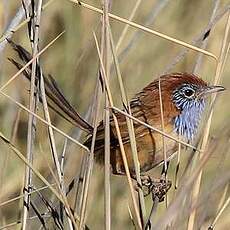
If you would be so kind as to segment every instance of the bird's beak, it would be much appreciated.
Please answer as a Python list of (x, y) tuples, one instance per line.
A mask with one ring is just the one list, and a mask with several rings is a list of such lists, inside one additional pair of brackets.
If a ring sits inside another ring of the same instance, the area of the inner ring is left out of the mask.
[(225, 90), (227, 89), (222, 86), (208, 86), (208, 87), (204, 89), (198, 93), (198, 97), (201, 97), (206, 96), (210, 94), (220, 92)]

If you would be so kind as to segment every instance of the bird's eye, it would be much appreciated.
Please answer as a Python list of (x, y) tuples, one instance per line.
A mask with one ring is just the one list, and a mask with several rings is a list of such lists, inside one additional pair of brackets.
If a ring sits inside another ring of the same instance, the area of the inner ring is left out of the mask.
[(185, 89), (184, 91), (184, 95), (187, 97), (192, 97), (194, 94), (194, 90), (192, 89)]

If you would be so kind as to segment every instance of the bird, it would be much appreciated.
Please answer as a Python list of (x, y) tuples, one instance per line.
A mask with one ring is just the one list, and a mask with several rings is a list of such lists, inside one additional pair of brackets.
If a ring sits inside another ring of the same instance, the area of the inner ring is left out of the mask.
[[(184, 141), (188, 143), (192, 143), (198, 133), (204, 112), (207, 107), (209, 95), (226, 90), (223, 86), (215, 85), (210, 85), (199, 77), (191, 73), (181, 72), (164, 74), (150, 83), (145, 87), (130, 100), (130, 107), (132, 116), (145, 123), (153, 127), (161, 130), (162, 124), (160, 94), (162, 102), (164, 132), (177, 139), (179, 137)], [(147, 127), (134, 120), (134, 126), (138, 159), (140, 163), (140, 169), (141, 173), (145, 173), (154, 168), (164, 163), (163, 142), (162, 134)], [(50, 99), (49, 106), (59, 114), (69, 121), (83, 130), (87, 133), (84, 145), (90, 148), (92, 142), (93, 126), (82, 118), (77, 111), (68, 100), (54, 79), (51, 75), (45, 76), (43, 74), (45, 84), (46, 96)], [(110, 120), (110, 161), (112, 173), (116, 175), (125, 175), (125, 169), (120, 149), (114, 121), (111, 115)], [(126, 116), (116, 111), (113, 111), (118, 121), (121, 135), (129, 168), (131, 175), (135, 175), (135, 169), (127, 125), (126, 120)], [(101, 121), (97, 128), (94, 152), (96, 162), (100, 164), (104, 164), (105, 126), (104, 121)], [(165, 137), (166, 160), (169, 161), (177, 150), (178, 144), (176, 141)], [(21, 60), (26, 63), (32, 58), (30, 53), (21, 46), (14, 43), (10, 39), (9, 42), (13, 48), (18, 54)], [(31, 66), (22, 72), (30, 81)], [(12, 59), (9, 60), (19, 69), (23, 66)], [(40, 71), (38, 66), (36, 80), (38, 80)]]

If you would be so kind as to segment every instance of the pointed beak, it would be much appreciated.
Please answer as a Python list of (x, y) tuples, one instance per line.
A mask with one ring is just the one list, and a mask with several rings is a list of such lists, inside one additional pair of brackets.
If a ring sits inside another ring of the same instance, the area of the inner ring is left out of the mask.
[(198, 97), (201, 97), (206, 96), (210, 94), (220, 92), (225, 90), (227, 89), (222, 86), (208, 86), (208, 87), (202, 90), (198, 95)]

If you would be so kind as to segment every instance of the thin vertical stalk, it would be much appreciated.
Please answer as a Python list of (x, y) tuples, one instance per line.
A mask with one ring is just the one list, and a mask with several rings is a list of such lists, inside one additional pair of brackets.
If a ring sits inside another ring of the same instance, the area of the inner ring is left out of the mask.
[[(150, 12), (147, 16), (145, 23), (144, 21), (144, 26), (148, 27), (148, 26), (152, 25), (159, 14), (162, 11), (169, 1), (170, 0), (158, 0), (158, 2), (151, 8), (149, 12)], [(133, 48), (135, 44), (137, 44), (138, 39), (140, 39), (141, 35), (143, 35), (141, 31), (140, 32), (139, 30), (135, 32), (129, 40), (124, 48), (118, 53), (118, 57), (119, 61), (123, 60), (126, 55), (127, 57), (128, 52)], [(133, 12), (132, 12), (131, 16), (130, 16), (129, 21), (132, 21), (131, 17), (132, 16)], [(139, 2), (137, 2), (133, 10), (134, 11), (138, 3)], [(126, 29), (128, 25), (125, 26), (124, 30)], [(116, 48), (117, 50), (118, 52), (118, 48)], [(123, 35), (123, 32), (122, 33)]]
[[(214, 2), (214, 6), (212, 11), (212, 15), (211, 16), (207, 27), (210, 27), (214, 20), (219, 6), (220, 4), (220, 0), (215, 0)], [(201, 65), (203, 57), (203, 54), (202, 53), (198, 53), (198, 57), (197, 58), (196, 63), (193, 71), (196, 75)], [(202, 41), (201, 46), (202, 49), (206, 49), (208, 42), (208, 38), (207, 38)]]
[[(96, 138), (97, 130), (99, 115), (99, 111), (101, 99), (101, 96), (99, 84), (99, 76), (100, 70), (98, 73), (98, 77), (96, 89), (96, 95), (94, 99), (94, 103), (92, 104), (96, 104), (93, 108), (92, 112), (93, 116), (93, 120), (92, 122), (93, 126), (93, 130), (91, 146), (89, 154), (85, 160), (85, 163), (86, 167), (84, 167), (85, 171), (81, 173), (85, 176), (83, 176), (83, 182), (81, 195), (79, 203), (80, 209), (80, 229), (84, 228), (86, 216), (86, 209), (88, 197), (88, 195), (90, 180), (92, 174), (94, 159), (94, 150)], [(102, 36), (102, 41), (104, 38), (104, 36)], [(101, 49), (104, 50), (104, 48)]]
[[(12, 151), (16, 154), (18, 158), (24, 162), (33, 172), (44, 184), (48, 186), (48, 187), (51, 191), (65, 206), (69, 211), (70, 215), (70, 217), (75, 227), (76, 229), (77, 227), (77, 226), (75, 222), (75, 219), (78, 221), (80, 219), (76, 216), (75, 218), (70, 210), (67, 200), (65, 196), (63, 196), (62, 192), (58, 189), (59, 191), (56, 190), (41, 174), (24, 156), (9, 140), (0, 132), (0, 137), (3, 142), (7, 144)], [(50, 169), (51, 172), (54, 176), (52, 169)], [(55, 180), (55, 175), (54, 178)]]
[[(126, 24), (122, 32), (116, 45), (116, 51), (118, 51), (126, 34), (128, 30), (129, 26), (130, 25)], [(128, 19), (130, 21), (132, 21), (137, 11), (137, 10), (139, 7), (142, 0), (137, 0), (135, 5)]]
[[(179, 188), (178, 187), (179, 182), (178, 175), (180, 167), (180, 163), (181, 149), (181, 143), (178, 143), (178, 148), (177, 161), (176, 165), (175, 180), (175, 189)], [(179, 134), (178, 140), (180, 141), (181, 138)]]
[[(127, 177), (128, 182), (131, 193), (131, 195), (134, 207), (135, 213), (137, 220), (139, 230), (140, 229), (142, 229), (142, 226), (140, 216), (139, 214), (137, 202), (135, 198), (134, 189), (133, 187), (129, 169), (127, 160), (125, 152), (124, 147), (122, 140), (120, 131), (118, 121), (115, 115), (113, 113), (113, 118), (117, 135), (120, 148), (123, 161), (125, 170)], [(98, 43), (95, 33), (93, 33), (95, 39), (96, 45), (97, 50), (98, 54), (102, 69), (102, 76), (105, 84), (106, 92), (107, 92), (110, 106), (113, 107), (113, 102), (111, 93), (110, 89), (106, 75), (102, 59), (101, 55), (100, 55)]]
[[(25, 20), (20, 23), (19, 24), (20, 10), (24, 8), (22, 7), (21, 7), (16, 14), (15, 18), (12, 20), (6, 31), (0, 38), (0, 52), (4, 49), (6, 44), (8, 44), (4, 41), (7, 39), (10, 39), (12, 35), (16, 32), (21, 28), (27, 24), (31, 19), (33, 17), (29, 17), (25, 19)], [(55, 0), (49, 0), (42, 6), (42, 10), (44, 10)]]
[(74, 205), (74, 209), (76, 213), (80, 216), (80, 210), (81, 210), (83, 194), (82, 195), (83, 182), (84, 174), (87, 162), (88, 154), (84, 154), (81, 160), (79, 173), (78, 174), (77, 178), (78, 179), (74, 179), (74, 185), (76, 180), (76, 187), (77, 185), (75, 198)]
[(230, 195), (223, 205), (220, 210), (219, 210), (217, 215), (210, 227), (210, 229), (214, 229), (214, 227), (216, 224), (216, 223), (225, 209), (227, 208), (230, 202)]
[(94, 158), (94, 150), (96, 137), (97, 129), (98, 118), (99, 106), (99, 102), (98, 104), (93, 124), (94, 129), (93, 130), (92, 144), (91, 145), (89, 157), (88, 162), (88, 166), (87, 171), (86, 171), (84, 176), (85, 180), (83, 182), (83, 191), (82, 204), (80, 214), (80, 229), (83, 229), (85, 222), (86, 207), (87, 203), (88, 193), (90, 181), (90, 178), (92, 173)]
[[(57, 185), (62, 192), (64, 197), (66, 195), (64, 183), (63, 179), (63, 175), (64, 171), (62, 169), (61, 171), (61, 166), (58, 157), (58, 155), (55, 142), (54, 134), (53, 130), (51, 126), (48, 126), (48, 132), (49, 136), (50, 144), (51, 151), (58, 178), (59, 185), (58, 183)], [(45, 87), (44, 80), (41, 68), (40, 71), (40, 88), (42, 101), (45, 119), (48, 123), (49, 124), (51, 124), (51, 121), (49, 113), (48, 104), (46, 98)], [(69, 215), (67, 209), (65, 209), (67, 213), (67, 218), (69, 226), (69, 229), (72, 229), (72, 225), (71, 220), (69, 217)], [(61, 208), (63, 205), (61, 202), (60, 204)], [(64, 158), (61, 159), (64, 161)]]
[[(22, 229), (25, 230), (27, 225), (27, 220), (30, 203), (30, 197), (29, 193), (31, 190), (32, 176), (32, 172), (30, 168), (31, 167), (26, 166), (25, 172), (24, 191), (24, 201), (23, 212)], [(27, 160), (31, 163), (32, 163), (33, 155), (33, 144), (35, 137), (35, 119), (33, 115), (29, 114), (28, 124), (27, 139)], [(31, 27), (31, 31), (33, 31), (34, 38), (33, 47), (33, 52), (32, 56), (34, 57), (37, 53), (38, 51), (39, 29), (40, 20), (41, 12), (41, 8), (42, 0), (38, 0), (37, 10), (37, 14), (36, 19), (31, 20), (34, 23), (30, 24), (35, 27)], [(36, 110), (35, 91), (35, 79), (37, 64), (37, 57), (32, 63), (31, 78), (30, 89), (29, 110), (33, 112), (37, 111)], [(34, 13), (33, 11), (32, 14)]]
[[(74, 210), (80, 215), (81, 210), (83, 201), (83, 195), (85, 179), (85, 173), (88, 167), (88, 161), (89, 155), (84, 154), (81, 161), (81, 166), (79, 172), (78, 178), (76, 184), (77, 185), (75, 202), (74, 206)], [(92, 123), (94, 122), (94, 118), (96, 115), (97, 107), (101, 107), (97, 104), (100, 102), (101, 94), (99, 84), (99, 80), (97, 79), (96, 85), (95, 87), (92, 101), (89, 107), (88, 114), (88, 116), (91, 124)]]
[[(230, 10), (228, 16), (228, 17), (225, 29), (225, 32), (222, 44), (222, 46), (218, 60), (216, 70), (214, 82), (214, 86), (215, 85), (219, 83), (223, 68), (223, 64), (224, 64), (228, 49), (227, 42), (229, 36), (230, 26)], [(213, 113), (213, 109), (211, 109), (210, 115), (209, 115), (206, 127), (205, 128), (204, 134), (201, 145), (201, 152), (199, 155), (199, 160), (203, 155), (205, 151), (207, 144), (211, 125)], [(194, 186), (193, 192), (192, 193), (192, 197), (193, 203), (197, 202), (198, 196), (199, 194), (201, 181), (202, 177), (202, 173), (203, 171), (201, 170)], [(194, 230), (196, 211), (197, 213), (197, 209), (194, 209), (189, 218), (188, 225), (188, 230)], [(211, 102), (211, 106), (214, 101), (216, 97), (216, 92), (212, 97)]]
[[(105, 134), (104, 165), (104, 187), (105, 193), (104, 200), (105, 208), (104, 206), (105, 220), (105, 228), (106, 230), (110, 230), (111, 228), (111, 201), (110, 180), (110, 117), (109, 102), (107, 94), (105, 94), (105, 119), (104, 117), (105, 125)], [(109, 28), (109, 19), (108, 15), (109, 9), (109, 1), (107, 0), (103, 0), (103, 13), (103, 27), (104, 33), (105, 39), (104, 37), (105, 45), (104, 59), (106, 75), (109, 81), (110, 69), (110, 49)]]
[[(93, 102), (91, 113), (92, 119), (92, 123), (94, 128), (92, 136), (91, 148), (90, 149), (90, 154), (86, 157), (85, 162), (85, 167), (83, 167), (83, 171), (82, 173), (83, 177), (83, 181), (82, 190), (80, 196), (79, 202), (80, 222), (80, 229), (83, 228), (85, 222), (86, 214), (86, 210), (89, 186), (91, 173), (93, 168), (94, 153), (94, 149), (96, 138), (97, 128), (99, 116), (99, 110), (101, 101), (101, 97), (100, 82), (99, 78), (101, 70), (99, 70), (98, 73), (98, 77), (96, 87), (95, 89), (96, 93)], [(103, 54), (105, 48), (104, 45), (105, 44), (104, 39), (105, 39), (103, 26), (102, 24), (101, 35), (101, 53)], [(102, 23), (104, 23), (104, 20), (102, 20)]]
[[(160, 106), (161, 122), (161, 126), (162, 132), (165, 132), (164, 119), (163, 105), (162, 100), (161, 84), (161, 80), (159, 76), (159, 98)], [(164, 178), (167, 184), (167, 174), (166, 176), (167, 172), (167, 151), (166, 147), (165, 138), (163, 134), (162, 137), (162, 143), (163, 149), (164, 165)], [(166, 202), (165, 202), (166, 204), (166, 209), (167, 207), (167, 193), (166, 196), (166, 200), (165, 198)]]
[[(139, 185), (142, 185), (140, 174), (140, 163), (138, 157), (136, 143), (135, 133), (132, 119), (126, 117), (126, 119), (128, 130), (133, 158), (135, 170), (136, 178)], [(128, 112), (131, 116), (131, 109), (128, 101), (123, 82), (119, 65), (119, 63), (116, 51), (114, 44), (113, 37), (111, 29), (110, 30), (110, 38), (112, 51), (115, 67), (121, 93), (121, 96), (123, 104), (128, 111)], [(146, 212), (144, 198), (143, 192), (141, 188), (142, 187), (138, 187), (138, 192), (140, 204), (141, 216), (142, 221), (143, 223), (146, 216)]]
[(217, 210), (218, 210), (217, 214), (215, 218), (210, 226), (210, 229), (214, 229), (215, 226), (218, 220), (223, 212), (229, 204), (230, 202), (230, 196), (228, 197), (226, 201), (224, 201), (226, 197), (229, 187), (229, 184), (227, 184), (225, 188), (219, 204)]
[(61, 157), (60, 167), (61, 171), (61, 185), (62, 183), (61, 187), (64, 188), (64, 168), (65, 160), (66, 152), (68, 141), (68, 140), (66, 137), (65, 139), (62, 152)]

